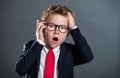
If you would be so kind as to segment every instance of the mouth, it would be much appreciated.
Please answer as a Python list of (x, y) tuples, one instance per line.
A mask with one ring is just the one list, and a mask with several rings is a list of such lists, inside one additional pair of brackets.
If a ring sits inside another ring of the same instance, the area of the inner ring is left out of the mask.
[(59, 40), (57, 39), (59, 38), (55, 37), (52, 39), (56, 42)]

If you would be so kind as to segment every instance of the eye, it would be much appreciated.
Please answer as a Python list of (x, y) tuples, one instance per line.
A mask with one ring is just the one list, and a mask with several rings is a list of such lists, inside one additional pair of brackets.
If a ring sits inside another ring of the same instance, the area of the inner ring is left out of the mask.
[(48, 26), (52, 28), (56, 26), (53, 24), (48, 24)]
[(48, 29), (50, 30), (54, 30), (55, 29), (55, 25), (51, 23), (48, 23)]
[(68, 29), (64, 26), (60, 26), (60, 29), (64, 30)]

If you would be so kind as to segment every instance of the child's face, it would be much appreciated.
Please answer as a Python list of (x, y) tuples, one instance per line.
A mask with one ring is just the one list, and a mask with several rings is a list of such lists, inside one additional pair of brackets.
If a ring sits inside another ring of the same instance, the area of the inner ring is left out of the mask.
[[(50, 31), (47, 27), (47, 31), (45, 35), (45, 40), (48, 46), (54, 48), (55, 48), (60, 45), (64, 42), (67, 36), (68, 32), (68, 30), (65, 32), (60, 32), (59, 27), (55, 28), (57, 29)], [(67, 29), (68, 27), (68, 19), (67, 15), (66, 17), (61, 15), (55, 14), (51, 15), (50, 15), (46, 21), (47, 23), (51, 23), (57, 25), (62, 25), (66, 27)], [(62, 29), (62, 28), (61, 27), (61, 29)]]

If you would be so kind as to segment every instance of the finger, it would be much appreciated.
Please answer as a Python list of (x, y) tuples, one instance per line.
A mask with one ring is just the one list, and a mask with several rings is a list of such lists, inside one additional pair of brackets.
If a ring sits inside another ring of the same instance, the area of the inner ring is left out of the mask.
[(69, 23), (70, 22), (73, 20), (73, 16), (68, 12)]
[(36, 32), (37, 33), (42, 36), (44, 31), (46, 31), (46, 27), (47, 26), (43, 25), (39, 27)]
[(40, 27), (39, 31), (42, 32), (45, 30), (46, 30), (46, 26), (44, 25)]
[(40, 39), (44, 40), (44, 32), (43, 32), (45, 27), (47, 26), (42, 25), (44, 26), (41, 26), (38, 32), (40, 37)]
[(39, 21), (39, 19), (37, 19), (36, 22), (37, 24)]
[(38, 26), (39, 20), (38, 18), (36, 21), (36, 26)]
[(44, 22), (39, 22), (39, 20), (37, 20), (36, 23), (36, 31), (38, 32), (44, 24)]
[(43, 25), (38, 25), (36, 29), (36, 33), (37, 31), (38, 33)]
[(68, 11), (68, 23), (70, 23), (71, 17), (71, 15)]
[(36, 26), (43, 25), (44, 25), (44, 22), (40, 21), (39, 20), (38, 18), (36, 21)]
[(36, 31), (38, 31), (39, 24), (38, 26), (39, 23), (39, 20), (37, 18), (36, 23)]
[(74, 25), (75, 27), (75, 22), (74, 18), (71, 14), (71, 13), (68, 12), (68, 24), (70, 28), (71, 29)]

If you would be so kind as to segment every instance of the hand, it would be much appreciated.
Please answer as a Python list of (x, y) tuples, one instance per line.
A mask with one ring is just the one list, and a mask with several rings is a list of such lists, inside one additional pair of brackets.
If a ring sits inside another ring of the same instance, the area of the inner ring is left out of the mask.
[(38, 19), (36, 22), (36, 38), (38, 42), (39, 40), (39, 39), (43, 41), (44, 43), (45, 41), (43, 30), (47, 27), (44, 25), (44, 22), (40, 22)]
[(68, 12), (68, 20), (69, 28), (72, 29), (75, 25), (75, 20), (73, 16), (72, 17), (71, 13)]

